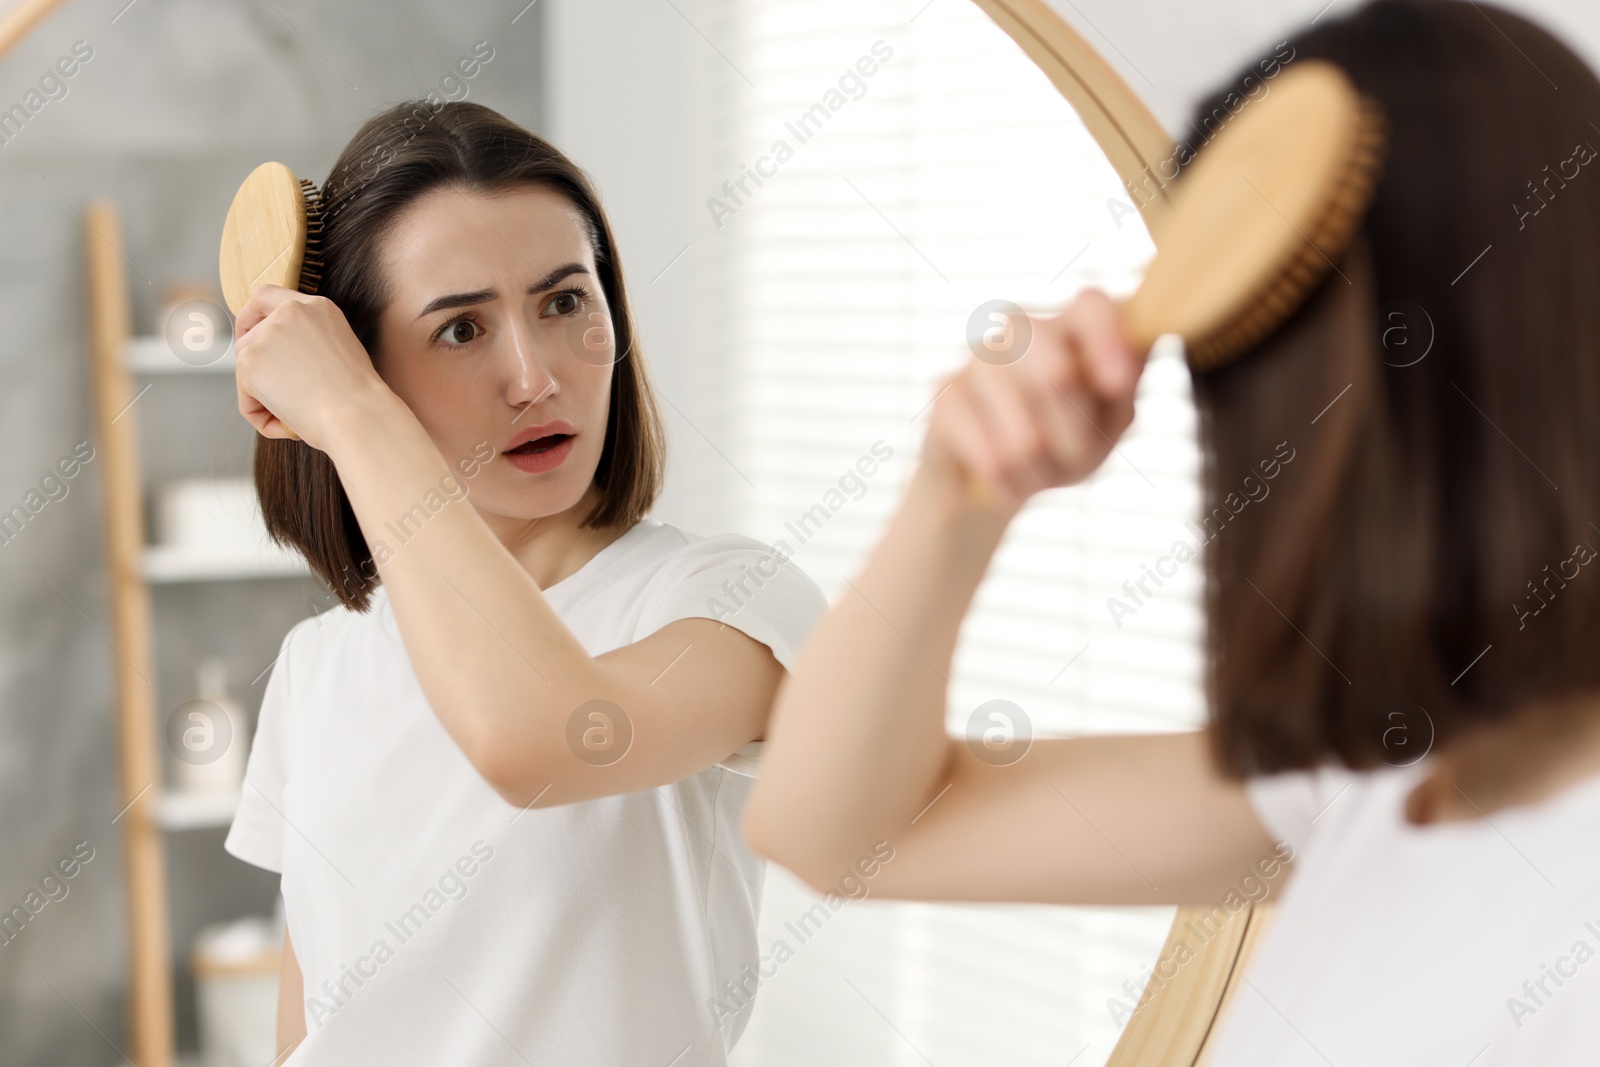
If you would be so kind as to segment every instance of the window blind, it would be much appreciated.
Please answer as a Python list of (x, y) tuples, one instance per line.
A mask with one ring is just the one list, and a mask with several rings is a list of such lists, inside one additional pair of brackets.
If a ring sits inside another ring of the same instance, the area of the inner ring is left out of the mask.
[[(693, 383), (709, 449), (680, 451), (686, 485), (708, 487), (701, 522), (780, 542), (835, 601), (877, 541), (916, 463), (936, 378), (965, 362), (968, 316), (995, 298), (1049, 312), (1087, 284), (1125, 295), (1154, 251), (1113, 170), (1068, 104), (1005, 35), (967, 0), (700, 0), (681, 9), (713, 48), (701, 73), (699, 164), (709, 226), (697, 245), (700, 267)], [(801, 945), (789, 930), (818, 898), (780, 868), (769, 868), (760, 944), (787, 941), (794, 955), (761, 982), (735, 1065), (894, 1064), (1102, 1064), (1125, 1022), (1108, 1004), (1138, 982), (1161, 945), (1173, 909), (923, 904), (869, 900), (849, 902)], [(1039, 495), (1013, 524), (964, 624), (954, 664), (947, 727), (961, 734), (978, 704), (1004, 698), (1023, 708), (1036, 735), (1187, 728), (1201, 723), (1199, 562), (1186, 562), (1157, 586), (1148, 576), (1197, 510), (1195, 426), (1180, 350), (1160, 344), (1140, 385), (1135, 422), (1101, 470), (1083, 485)], [(850, 477), (863, 455), (875, 473)]]

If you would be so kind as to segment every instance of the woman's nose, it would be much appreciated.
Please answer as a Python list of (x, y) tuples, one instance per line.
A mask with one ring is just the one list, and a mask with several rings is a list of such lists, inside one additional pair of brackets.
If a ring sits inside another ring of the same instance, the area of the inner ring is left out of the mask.
[(519, 407), (535, 403), (559, 391), (559, 385), (548, 367), (532, 334), (524, 324), (518, 323), (509, 330), (509, 351), (505, 354), (509, 364), (508, 399), (512, 404)]

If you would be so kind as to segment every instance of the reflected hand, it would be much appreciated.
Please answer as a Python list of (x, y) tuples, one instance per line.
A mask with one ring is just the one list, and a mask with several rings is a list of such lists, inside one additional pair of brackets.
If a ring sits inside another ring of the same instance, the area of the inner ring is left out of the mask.
[(1032, 341), (1022, 358), (1003, 366), (972, 359), (960, 370), (939, 380), (943, 391), (935, 401), (923, 453), (923, 467), (977, 504), (1015, 512), (1035, 492), (1082, 481), (1098, 468), (1132, 420), (1134, 392), (1145, 363), (1145, 353), (1135, 351), (1124, 332), (1116, 305), (1103, 291), (1092, 289), (1081, 292), (1053, 318), (1031, 319)]
[(262, 284), (240, 310), (235, 325), (237, 363), (236, 380), (239, 411), (264, 437), (300, 439), (326, 453), (330, 432), (353, 407), (388, 390), (341, 311), (330, 299), (271, 284)]

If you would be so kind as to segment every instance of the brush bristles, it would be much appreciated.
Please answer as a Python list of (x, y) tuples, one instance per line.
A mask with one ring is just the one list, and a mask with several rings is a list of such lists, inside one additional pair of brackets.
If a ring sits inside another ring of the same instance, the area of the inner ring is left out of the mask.
[(1387, 141), (1387, 122), (1380, 106), (1370, 98), (1363, 96), (1354, 146), (1344, 171), (1321, 216), (1306, 234), (1307, 239), (1273, 282), (1246, 311), (1230, 323), (1202, 339), (1190, 339), (1186, 349), (1189, 362), (1199, 370), (1216, 369), (1257, 344), (1283, 325), (1334, 267), (1332, 261), (1342, 258), (1373, 195), (1382, 167)]
[(325, 219), (325, 206), (323, 197), (317, 186), (307, 179), (300, 179), (299, 183), (306, 202), (307, 232), (298, 287), (299, 291), (308, 294), (317, 294), (321, 282), (324, 265), (322, 257), (322, 235)]

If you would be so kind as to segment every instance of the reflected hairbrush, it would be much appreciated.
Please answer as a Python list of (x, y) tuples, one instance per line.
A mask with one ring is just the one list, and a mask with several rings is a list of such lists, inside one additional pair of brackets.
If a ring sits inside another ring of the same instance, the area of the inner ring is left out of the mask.
[[(324, 199), (314, 183), (298, 177), (284, 164), (269, 161), (254, 169), (237, 190), (224, 222), (219, 261), (222, 290), (230, 312), (236, 316), (258, 286), (269, 283), (311, 294), (316, 293), (322, 277), (321, 238), (324, 220)], [(284, 428), (293, 439), (300, 439), (286, 423)]]
[(269, 283), (316, 294), (322, 271), (320, 247), (324, 210), (324, 199), (314, 183), (297, 177), (287, 165), (268, 161), (254, 169), (237, 191), (224, 222), (219, 265), (223, 292), (230, 311), (236, 315), (259, 285)]
[(1224, 365), (1264, 339), (1290, 318), (1345, 252), (1377, 186), (1388, 127), (1378, 102), (1359, 93), (1341, 68), (1323, 60), (1305, 60), (1279, 77), (1270, 96), (1252, 105), (1217, 136), (1176, 185), (1172, 209), (1162, 232), (1162, 243), (1138, 290), (1123, 305), (1124, 322), (1135, 345), (1146, 351), (1159, 335), (1182, 334), (1190, 364), (1205, 371)]
[[(1380, 179), (1388, 125), (1378, 102), (1358, 91), (1340, 66), (1321, 60), (1303, 60), (1277, 78), (1270, 96), (1249, 104), (1206, 148), (1175, 184), (1157, 252), (1136, 292), (1120, 305), (1124, 328), (1135, 350), (1145, 353), (1162, 334), (1181, 334), (1191, 366), (1205, 371), (1223, 366), (1271, 335), (1293, 315), (1346, 251)], [(994, 498), (983, 479), (972, 477), (968, 491), (981, 504)]]

